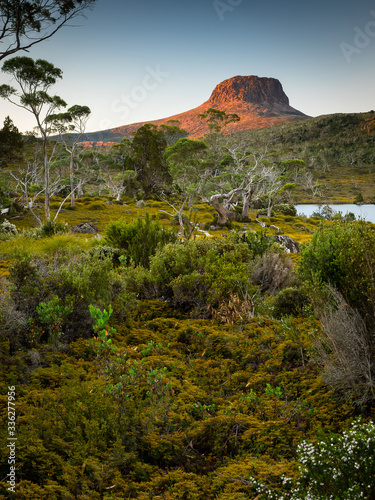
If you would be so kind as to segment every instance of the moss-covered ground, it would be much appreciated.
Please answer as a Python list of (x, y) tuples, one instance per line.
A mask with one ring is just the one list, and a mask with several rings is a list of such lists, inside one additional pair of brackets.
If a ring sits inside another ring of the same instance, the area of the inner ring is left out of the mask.
[[(40, 239), (29, 233), (35, 225), (29, 213), (11, 219), (20, 232), (19, 236), (0, 243), (0, 272), (2, 276), (0, 353), (1, 413), (4, 424), (1, 429), (0, 499), (10, 498), (6, 479), (9, 469), (7, 413), (8, 387), (15, 387), (17, 452), (16, 457), (16, 492), (12, 497), (25, 500), (34, 499), (94, 500), (98, 499), (231, 500), (260, 499), (248, 480), (252, 477), (278, 488), (282, 488), (282, 476), (297, 477), (296, 449), (303, 439), (316, 440), (321, 433), (340, 432), (359, 414), (367, 419), (375, 417), (375, 408), (367, 407), (365, 411), (344, 401), (325, 384), (313, 356), (315, 343), (322, 333), (321, 325), (311, 309), (287, 316), (273, 314), (273, 296), (265, 291), (261, 298), (255, 288), (258, 306), (254, 314), (235, 314), (235, 320), (224, 321), (220, 314), (210, 316), (207, 307), (201, 317), (195, 317), (185, 308), (174, 305), (170, 295), (192, 284), (175, 277), (167, 284), (157, 280), (148, 269), (128, 269), (120, 265), (112, 266), (103, 256), (89, 257), (91, 249), (101, 243), (98, 235), (68, 233)], [(77, 201), (74, 210), (65, 205), (57, 220), (72, 226), (84, 222), (93, 222), (102, 238), (109, 223), (121, 219), (130, 222), (147, 214), (169, 228), (179, 229), (166, 203), (148, 200), (141, 208), (131, 199), (116, 204), (105, 198), (86, 197)], [(189, 217), (210, 235), (197, 231), (195, 237), (228, 240), (232, 230), (288, 235), (300, 243), (307, 243), (322, 220), (280, 215), (260, 219), (266, 227), (255, 221), (256, 211), (251, 211), (247, 222), (233, 222), (230, 227), (218, 228), (214, 220), (215, 211), (208, 204), (198, 204)], [(227, 280), (229, 288), (239, 276), (230, 275), (229, 247), (217, 260), (213, 251), (207, 253), (206, 268)], [(90, 301), (101, 310), (113, 303), (114, 314), (97, 328), (85, 309)], [(14, 263), (16, 249), (20, 262), (12, 272), (13, 288), (9, 288), (9, 267)], [(47, 298), (42, 309), (33, 302), (33, 295)], [(227, 304), (236, 310), (236, 297), (232, 294)], [(51, 207), (56, 210), (61, 200), (54, 197)], [(191, 289), (192, 300), (203, 291)], [(69, 321), (70, 313), (81, 320)]]

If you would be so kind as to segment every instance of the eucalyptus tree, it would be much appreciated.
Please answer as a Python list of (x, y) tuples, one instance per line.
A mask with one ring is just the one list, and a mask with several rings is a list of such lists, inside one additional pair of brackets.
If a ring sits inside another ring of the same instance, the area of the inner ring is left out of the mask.
[(198, 115), (200, 119), (206, 121), (210, 134), (217, 134), (221, 133), (222, 129), (226, 127), (228, 124), (233, 123), (240, 121), (240, 118), (236, 113), (228, 114), (223, 111), (214, 108), (210, 108), (203, 113)]
[(19, 86), (18, 90), (6, 84), (0, 86), (0, 97), (1, 97), (33, 114), (36, 120), (38, 130), (42, 138), (45, 191), (45, 216), (47, 220), (50, 219), (50, 165), (51, 155), (49, 154), (48, 139), (51, 132), (49, 117), (61, 108), (65, 108), (67, 104), (61, 97), (49, 94), (50, 89), (58, 80), (62, 78), (62, 70), (45, 60), (39, 59), (35, 61), (28, 57), (15, 57), (5, 61), (2, 67), (3, 72), (10, 74)]
[(232, 216), (235, 208), (242, 204), (242, 218), (245, 219), (248, 215), (250, 203), (255, 195), (261, 191), (261, 187), (269, 174), (272, 164), (269, 160), (267, 148), (261, 152), (250, 146), (247, 140), (240, 136), (233, 135), (227, 136), (220, 136), (216, 134), (212, 134), (206, 137), (206, 142), (208, 146), (208, 153), (214, 166), (212, 170), (212, 175), (207, 178), (204, 192), (213, 207), (217, 211), (219, 224), (225, 225)]
[(120, 201), (122, 196), (126, 191), (130, 182), (134, 180), (137, 174), (132, 170), (126, 170), (126, 171), (115, 174), (111, 172), (107, 172), (104, 178), (105, 183), (110, 195), (115, 197), (116, 201)]
[(268, 173), (265, 185), (266, 187), (266, 192), (268, 199), (268, 206), (267, 215), (269, 218), (275, 205), (279, 200), (281, 196), (289, 195), (296, 187), (297, 183), (301, 182), (305, 178), (306, 172), (306, 165), (304, 161), (299, 159), (290, 159), (281, 162), (279, 165), (275, 165)]
[(5, 0), (0, 0), (0, 60), (1, 60), (20, 51), (27, 51), (35, 45), (50, 38), (64, 26), (69, 26), (71, 21), (76, 18), (83, 15), (84, 11), (90, 9), (97, 2), (95, 0)]
[(75, 186), (75, 175), (77, 167), (79, 163), (79, 152), (82, 147), (80, 147), (80, 143), (85, 132), (87, 122), (91, 113), (90, 108), (86, 106), (74, 105), (65, 112), (51, 115), (47, 117), (46, 121), (51, 125), (51, 131), (56, 130), (60, 136), (60, 140), (68, 154), (69, 162), (70, 197), (72, 207), (75, 206), (75, 192), (78, 186)]
[(207, 145), (203, 141), (181, 138), (176, 142), (165, 150), (165, 157), (169, 167), (173, 182), (182, 196), (180, 203), (176, 204), (167, 203), (175, 210), (178, 217), (181, 235), (185, 237), (185, 232), (183, 218), (183, 211), (188, 203), (190, 207), (193, 201), (201, 197), (205, 184), (212, 173), (212, 166), (207, 155)]
[(164, 124), (160, 124), (159, 128), (164, 134), (167, 144), (167, 146), (171, 146), (178, 140), (183, 138), (187, 138), (189, 134), (186, 130), (180, 128), (181, 122), (177, 120), (169, 120)]
[(0, 166), (6, 165), (18, 158), (21, 152), (24, 147), (24, 141), (22, 135), (9, 116), (7, 116), (4, 121), (3, 127), (0, 131)]
[(145, 194), (147, 195), (161, 191), (171, 180), (167, 165), (164, 157), (164, 153), (167, 147), (167, 143), (164, 132), (153, 124), (147, 123), (138, 129), (133, 136), (131, 146), (132, 168), (136, 172), (137, 180), (142, 184)]

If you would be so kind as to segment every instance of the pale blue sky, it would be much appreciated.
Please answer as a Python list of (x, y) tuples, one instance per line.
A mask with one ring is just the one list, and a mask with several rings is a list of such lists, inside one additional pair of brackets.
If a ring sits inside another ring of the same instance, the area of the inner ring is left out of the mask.
[[(238, 75), (254, 75), (279, 78), (292, 106), (311, 116), (340, 112), (362, 112), (375, 108), (374, 88), (375, 74), (375, 3), (367, 0), (350, 1), (346, 0), (287, 1), (265, 0), (258, 2), (247, 0), (196, 0), (180, 2), (176, 0), (99, 0), (93, 12), (89, 12), (79, 28), (66, 28), (50, 40), (33, 48), (28, 56), (48, 60), (63, 70), (63, 80), (54, 87), (54, 92), (66, 100), (69, 105), (80, 104), (89, 106), (93, 112), (87, 128), (91, 132), (135, 122), (167, 117), (196, 107), (208, 99), (215, 86), (223, 80)], [(2, 101), (0, 105), (0, 126), (8, 113), (21, 131), (30, 130), (34, 125), (32, 117)], [(5, 75), (0, 75), (0, 83), (10, 82)]]

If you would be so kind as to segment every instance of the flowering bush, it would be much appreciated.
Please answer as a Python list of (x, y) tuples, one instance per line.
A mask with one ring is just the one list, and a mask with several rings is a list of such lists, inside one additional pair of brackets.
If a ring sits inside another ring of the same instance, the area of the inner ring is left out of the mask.
[(12, 237), (17, 235), (18, 233), (17, 227), (6, 219), (0, 224), (0, 239), (2, 240), (6, 240), (11, 238)]
[(371, 422), (365, 424), (359, 419), (353, 423), (351, 428), (341, 434), (332, 434), (323, 440), (315, 444), (304, 441), (298, 446), (298, 460), (300, 464), (301, 477), (296, 483), (287, 478), (283, 479), (283, 493), (274, 491), (257, 482), (250, 481), (251, 484), (255, 485), (262, 499), (275, 500), (348, 500), (371, 499), (375, 498), (375, 424)]

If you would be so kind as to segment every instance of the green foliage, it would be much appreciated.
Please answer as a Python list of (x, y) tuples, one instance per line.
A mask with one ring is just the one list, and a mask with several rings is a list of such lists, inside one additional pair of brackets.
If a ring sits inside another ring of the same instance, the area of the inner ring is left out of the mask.
[[(38, 279), (38, 271), (32, 255), (26, 251), (16, 251), (14, 254), (14, 258), (9, 268), (10, 293), (16, 302), (20, 303), (24, 302), (24, 298), (28, 295), (31, 300), (37, 287)], [(34, 310), (34, 307), (30, 308)], [(27, 312), (31, 312), (29, 309)]]
[[(112, 303), (116, 313), (121, 317), (125, 317), (129, 308), (134, 304), (134, 297), (125, 291), (125, 285), (114, 270), (112, 258), (98, 251), (93, 254), (82, 252), (77, 255), (68, 251), (65, 253), (60, 249), (57, 257), (52, 257), (51, 261), (33, 258), (28, 252), (18, 252), (9, 270), (9, 299), (11, 303), (11, 307), (18, 320), (8, 325), (10, 338), (17, 339), (22, 344), (29, 341), (29, 330), (27, 326), (30, 317), (36, 329), (36, 339), (40, 338), (38, 325), (43, 324), (39, 312), (45, 314), (44, 307), (55, 309), (56, 316), (61, 313), (65, 319), (63, 323), (55, 321), (56, 329), (58, 323), (60, 330), (56, 333), (62, 333), (61, 340), (65, 342), (70, 342), (81, 336), (86, 337), (90, 336), (92, 321), (89, 311), (89, 304), (103, 305), (107, 303)], [(68, 308), (73, 308), (67, 319), (63, 312)], [(47, 304), (40, 309), (40, 303)]]
[(324, 328), (324, 335), (318, 339), (316, 358), (322, 367), (325, 381), (340, 393), (342, 397), (347, 398), (360, 405), (365, 405), (374, 398), (373, 365), (369, 360), (374, 356), (375, 346), (374, 342), (375, 308), (375, 283), (374, 279), (375, 263), (375, 233), (369, 224), (361, 221), (322, 226), (315, 232), (310, 243), (303, 249), (299, 269), (299, 275), (309, 283), (310, 292), (315, 308)]
[(297, 214), (297, 210), (293, 204), (288, 203), (284, 203), (282, 204), (276, 204), (273, 210), (287, 216), (296, 216)]
[(205, 120), (208, 126), (209, 133), (214, 134), (220, 133), (222, 129), (226, 127), (228, 124), (233, 123), (240, 121), (240, 117), (236, 114), (228, 114), (223, 111), (213, 108), (209, 108), (208, 110), (198, 116), (202, 119), (200, 120)]
[(364, 499), (371, 500), (375, 494), (375, 462), (374, 458), (375, 446), (375, 427), (373, 422), (363, 423), (359, 419), (352, 423), (352, 427), (341, 434), (329, 434), (315, 444), (304, 441), (297, 448), (301, 476), (297, 482), (287, 478), (282, 479), (284, 485), (282, 494), (271, 490), (258, 483), (257, 488), (261, 499), (275, 500), (279, 499), (292, 500), (308, 499), (321, 500), (334, 500), (338, 499), (355, 500)]
[[(288, 257), (264, 232), (253, 233), (230, 233), (227, 238), (198, 239), (157, 244), (145, 262), (136, 264), (125, 244), (121, 248), (121, 230), (113, 246), (84, 243), (86, 251), (81, 250), (74, 235), (75, 245), (65, 236), (30, 240), (19, 236), (7, 245), (28, 246), (29, 253), (19, 252), (13, 256), (8, 279), (3, 279), (0, 300), (0, 377), (4, 386), (17, 385), (17, 459), (22, 465), (17, 478), (18, 495), (24, 498), (150, 498), (210, 500), (244, 500), (258, 496), (275, 487), (286, 498), (310, 498), (303, 492), (310, 491), (314, 474), (337, 499), (347, 483), (328, 483), (334, 468), (361, 480), (362, 469), (368, 468), (372, 478), (373, 432), (369, 430), (370, 448), (358, 433), (343, 446), (337, 436), (358, 413), (370, 418), (372, 406), (351, 406), (328, 389), (316, 362), (316, 343), (325, 337), (326, 319), (316, 320), (306, 303), (305, 288), (315, 294), (314, 303), (329, 302), (328, 316), (342, 315), (335, 341), (337, 347), (360, 315), (349, 311), (348, 303), (324, 291), (322, 278), (310, 272), (307, 257), (300, 258), (307, 269), (299, 274), (308, 282), (300, 286), (292, 270), (300, 256)], [(357, 477), (338, 460), (355, 440), (361, 444), (353, 452), (363, 457)], [(345, 251), (364, 273), (372, 255), (346, 251), (356, 240), (354, 228)], [(148, 247), (143, 225), (153, 225), (150, 215), (131, 224), (139, 228), (134, 253), (141, 256), (140, 241)], [(308, 462), (308, 480), (298, 479), (296, 457), (304, 460), (308, 454), (317, 460)], [(363, 382), (351, 363), (341, 379)], [(8, 473), (6, 450), (1, 450), (0, 477)], [(352, 343), (344, 356), (354, 358), (362, 347)], [(298, 448), (302, 440), (317, 441), (328, 443), (324, 449), (320, 444)], [(152, 217), (163, 206), (160, 201), (151, 208)], [(6, 483), (0, 482), (0, 495), (7, 496)], [(290, 482), (282, 485), (282, 475), (292, 478)], [(334, 224), (326, 223), (328, 232), (334, 233)], [(332, 360), (332, 350), (325, 341), (328, 356)], [(6, 428), (1, 429), (1, 438), (6, 441)], [(257, 492), (258, 480), (266, 486)], [(329, 443), (334, 437), (337, 453)], [(197, 215), (208, 209), (202, 204)]]
[[(237, 290), (248, 282), (248, 269), (247, 264), (250, 259), (250, 252), (247, 245), (243, 243), (236, 244), (230, 241), (198, 239), (188, 241), (183, 244), (179, 243), (169, 244), (159, 250), (151, 260), (150, 273), (145, 274), (140, 270), (129, 271), (128, 278), (135, 287), (130, 289), (139, 293), (146, 288), (158, 297), (164, 297), (175, 307), (179, 307), (186, 311), (191, 311), (194, 316), (210, 315), (209, 307), (217, 307), (221, 301), (226, 300), (234, 290)], [(136, 285), (135, 280), (137, 275), (141, 278)]]
[(37, 233), (38, 236), (42, 238), (50, 237), (56, 234), (61, 234), (69, 232), (69, 228), (67, 224), (65, 223), (55, 221), (51, 220), (47, 220), (39, 229)]
[(141, 184), (145, 194), (148, 195), (159, 192), (163, 186), (167, 186), (170, 181), (170, 175), (164, 157), (164, 152), (167, 146), (167, 142), (163, 131), (158, 129), (155, 125), (148, 123), (139, 128), (135, 133), (131, 145), (132, 157), (131, 161), (133, 169), (136, 173), (138, 182)]
[[(271, 215), (272, 216), (276, 213), (280, 213), (287, 216), (292, 216), (292, 217), (297, 215), (297, 210), (293, 204), (287, 203), (279, 203), (281, 204), (276, 204), (273, 209)], [(265, 207), (257, 210), (258, 217), (260, 215), (266, 215), (269, 213), (267, 208)]]
[(24, 142), (21, 134), (18, 129), (13, 123), (9, 116), (7, 116), (4, 121), (3, 127), (0, 131), (0, 165), (6, 165), (12, 162), (18, 158), (24, 146)]
[(273, 316), (277, 318), (291, 315), (296, 316), (300, 316), (305, 315), (309, 305), (309, 300), (305, 292), (299, 288), (295, 287), (287, 287), (282, 290), (278, 293), (274, 299), (273, 304)]
[(155, 254), (157, 248), (177, 240), (177, 236), (173, 231), (166, 229), (157, 221), (153, 221), (147, 212), (144, 222), (139, 215), (137, 220), (131, 223), (127, 223), (124, 219), (112, 222), (107, 226), (106, 233), (106, 243), (111, 246), (121, 249), (129, 262), (131, 261), (136, 265), (141, 265), (147, 269), (150, 264), (150, 257)]
[(236, 240), (243, 242), (247, 244), (251, 253), (251, 258), (254, 259), (259, 256), (261, 256), (269, 249), (274, 245), (274, 240), (271, 236), (267, 235), (265, 230), (258, 232), (247, 232), (244, 234), (238, 235), (234, 233)]
[(107, 324), (113, 312), (111, 305), (108, 307), (108, 313), (106, 309), (101, 310), (97, 308), (90, 304), (89, 307), (90, 314), (95, 322), (93, 328), (97, 335), (98, 336), (94, 339), (98, 341), (97, 351), (97, 355), (99, 356), (108, 354), (110, 352), (114, 352), (117, 350), (116, 346), (112, 345), (112, 339), (109, 337), (116, 332), (116, 328), (108, 328)]
[(364, 199), (362, 193), (360, 192), (355, 196), (354, 203), (356, 204), (360, 204), (364, 203)]
[(8, 237), (10, 238), (17, 235), (18, 233), (17, 227), (6, 219), (0, 224), (0, 236)]
[(48, 39), (62, 27), (69, 24), (69, 21), (82, 14), (82, 10), (91, 6), (95, 3), (95, 0), (77, 1), (62, 2), (58, 0), (50, 0), (45, 5), (37, 1), (28, 1), (21, 4), (16, 0), (0, 1), (0, 10), (1, 16), (4, 20), (4, 25), (2, 29), (2, 37), (4, 44), (0, 53), (0, 60), (19, 51), (26, 51), (36, 44)]
[(54, 296), (48, 303), (42, 302), (36, 307), (36, 319), (29, 318), (30, 331), (28, 337), (31, 342), (40, 341), (44, 331), (38, 328), (38, 323), (47, 327), (48, 331), (48, 342), (56, 345), (58, 340), (63, 335), (62, 328), (64, 323), (66, 323), (67, 317), (74, 311), (71, 303), (67, 305), (63, 306), (58, 296)]
[(302, 278), (311, 282), (327, 284), (329, 283), (339, 290), (350, 304), (361, 312), (370, 326), (374, 325), (375, 311), (375, 283), (373, 278), (375, 270), (375, 233), (371, 226), (364, 222), (348, 222), (327, 226), (320, 226), (313, 235), (311, 240), (302, 251), (299, 272)]

